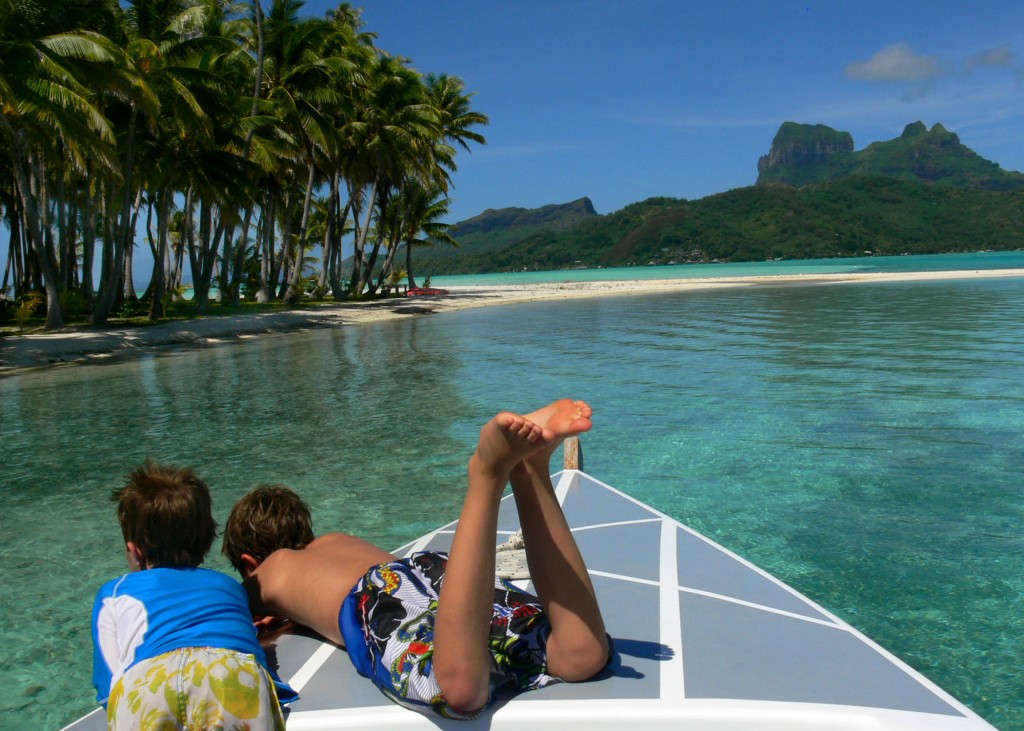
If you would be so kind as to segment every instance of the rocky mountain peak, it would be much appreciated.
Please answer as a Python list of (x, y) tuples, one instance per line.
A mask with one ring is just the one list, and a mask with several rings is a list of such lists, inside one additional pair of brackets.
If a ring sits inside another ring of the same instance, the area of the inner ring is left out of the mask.
[(817, 167), (837, 156), (847, 155), (853, 151), (853, 139), (850, 133), (837, 131), (825, 125), (813, 125), (784, 122), (773, 140), (769, 154), (761, 157), (758, 162), (759, 183), (762, 177), (771, 177), (771, 170), (779, 168), (794, 168)]
[(757, 185), (780, 183), (797, 187), (826, 182), (854, 174), (880, 175), (909, 180), (918, 180), (951, 187), (1003, 190), (1024, 188), (1024, 175), (1001, 170), (998, 165), (981, 157), (962, 144), (958, 136), (937, 123), (929, 130), (922, 121), (916, 121), (906, 126), (899, 138), (872, 143), (862, 150), (854, 152), (852, 136), (823, 125), (808, 125), (786, 122), (780, 128), (773, 141), (769, 154), (759, 159)]

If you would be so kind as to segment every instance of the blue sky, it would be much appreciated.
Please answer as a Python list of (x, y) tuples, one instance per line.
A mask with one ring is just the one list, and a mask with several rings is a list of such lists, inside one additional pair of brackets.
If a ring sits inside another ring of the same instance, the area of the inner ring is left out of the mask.
[[(754, 183), (758, 157), (766, 153), (781, 122), (821, 123), (852, 133), (856, 149), (898, 136), (908, 122), (941, 123), (975, 151), (1007, 169), (1024, 171), (1024, 1), (1008, 1), (734, 0), (695, 2), (680, 0), (524, 0), (502, 3), (467, 0), (372, 0), (362, 3), (367, 30), (377, 33), (377, 47), (409, 58), (418, 70), (460, 76), (475, 94), (474, 108), (490, 116), (486, 145), (459, 157), (452, 221), (467, 219), (488, 208), (533, 207), (589, 196), (601, 214), (651, 196), (697, 198)], [(336, 3), (314, 0), (304, 9), (317, 16)]]

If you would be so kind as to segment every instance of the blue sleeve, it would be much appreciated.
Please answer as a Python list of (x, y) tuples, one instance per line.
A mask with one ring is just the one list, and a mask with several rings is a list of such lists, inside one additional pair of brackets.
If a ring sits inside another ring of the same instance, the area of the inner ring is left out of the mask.
[(98, 591), (93, 605), (91, 626), (93, 645), (93, 664), (92, 681), (97, 694), (96, 699), (105, 709), (109, 695), (112, 678), (112, 671), (102, 651), (101, 640), (101, 631), (100, 624), (106, 585)]

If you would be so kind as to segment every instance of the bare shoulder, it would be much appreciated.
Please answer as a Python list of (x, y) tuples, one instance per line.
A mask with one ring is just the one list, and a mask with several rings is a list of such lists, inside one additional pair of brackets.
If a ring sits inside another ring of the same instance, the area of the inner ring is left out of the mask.
[(373, 563), (379, 563), (394, 560), (395, 556), (365, 540), (349, 534), (336, 532), (322, 535), (318, 537), (298, 553), (336, 556), (339, 560), (346, 561), (355, 560), (361, 563), (365, 560), (369, 560)]
[[(315, 630), (335, 642), (342, 642), (337, 625), (338, 611), (344, 599), (361, 576), (373, 566), (394, 559), (391, 554), (364, 540), (343, 533), (334, 533), (321, 536), (302, 549), (280, 549), (268, 556), (249, 578), (251, 605), (265, 613), (288, 617)], [(254, 603), (252, 597), (255, 591), (259, 600)]]
[(393, 555), (362, 539), (343, 533), (329, 533), (319, 537), (302, 549), (280, 549), (268, 556), (257, 570), (261, 582), (265, 587), (272, 583), (280, 587), (281, 583), (291, 585), (298, 581), (337, 577), (344, 581), (351, 579), (350, 585), (373, 565), (395, 560)]

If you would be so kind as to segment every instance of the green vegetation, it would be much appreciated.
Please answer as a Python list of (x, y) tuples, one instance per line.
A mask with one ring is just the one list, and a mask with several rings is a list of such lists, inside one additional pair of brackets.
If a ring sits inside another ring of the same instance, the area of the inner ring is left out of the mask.
[(457, 239), (457, 248), (443, 247), (427, 252), (420, 257), (426, 264), (444, 258), (461, 258), (462, 248), (470, 249), (476, 254), (499, 251), (534, 233), (550, 230), (562, 230), (593, 217), (596, 213), (590, 200), (583, 198), (567, 204), (549, 205), (534, 210), (512, 207), (498, 210), (490, 209), (479, 215), (451, 227), (449, 233)]
[[(458, 77), (418, 73), (409, 60), (376, 48), (357, 10), (345, 2), (322, 18), (301, 17), (302, 0), (247, 0), (0, 0), (0, 218), (11, 232), (10, 264), (0, 285), (0, 298), (11, 289), (20, 309), (31, 292), (43, 292), (46, 328), (62, 327), (66, 310), (100, 325), (116, 314), (145, 310), (150, 321), (164, 317), (179, 298), (187, 259), (196, 296), (185, 306), (202, 315), (210, 309), (210, 290), (217, 289), (226, 304), (237, 304), (242, 297), (293, 304), (307, 296), (342, 298), (375, 294), (394, 274), (399, 243), (443, 239), (438, 215), (446, 215), (457, 150), (485, 140), (474, 128), (489, 121), (470, 107), (470, 96)], [(139, 305), (131, 275), (136, 230), (144, 230), (154, 261), (150, 286)], [(343, 274), (340, 242), (346, 233), (353, 237), (356, 256)], [(318, 272), (305, 252), (322, 246), (323, 260)], [(100, 265), (99, 282), (93, 282), (94, 262)]]
[(837, 131), (824, 125), (809, 125), (784, 122), (773, 140), (769, 155), (761, 158), (758, 163), (758, 184), (781, 182), (797, 186), (830, 180), (852, 173), (853, 164), (853, 138), (849, 133)]
[(945, 187), (997, 190), (1024, 190), (1024, 174), (1002, 170), (997, 164), (983, 158), (961, 143), (957, 135), (936, 124), (929, 131), (921, 121), (907, 125), (900, 138), (873, 143), (863, 150), (854, 152), (852, 136), (823, 125), (805, 125), (788, 122), (783, 124), (773, 141), (770, 153), (759, 161), (757, 184), (783, 183), (799, 187), (810, 184), (827, 182), (852, 175), (883, 175), (910, 181), (922, 181)]
[(502, 249), (474, 251), (463, 242), (458, 259), (431, 260), (429, 267), (433, 273), (463, 273), (728, 261), (859, 256), (866, 253), (895, 255), (1024, 248), (1024, 196), (1017, 192), (958, 189), (876, 175), (857, 175), (826, 183), (796, 188), (784, 185), (751, 186), (693, 201), (659, 197), (631, 205), (615, 213), (591, 218), (566, 229), (523, 230), (517, 239), (514, 228), (503, 233), (515, 242)]

